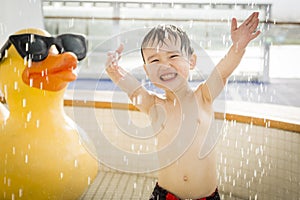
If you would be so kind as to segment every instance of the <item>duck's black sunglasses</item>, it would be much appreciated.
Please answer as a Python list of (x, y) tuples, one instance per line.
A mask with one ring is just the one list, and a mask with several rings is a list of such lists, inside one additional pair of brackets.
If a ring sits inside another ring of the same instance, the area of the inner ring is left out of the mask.
[(59, 53), (68, 52), (73, 52), (77, 57), (79, 61), (85, 58), (87, 51), (87, 43), (86, 39), (83, 35), (73, 34), (63, 34), (56, 37), (51, 37), (43, 36), (35, 34), (18, 34), (16, 35), (11, 35), (0, 51), (0, 61), (5, 57), (5, 53), (9, 47), (13, 44), (20, 55), (25, 59), (30, 59), (35, 62), (41, 61), (45, 59), (48, 55), (49, 50), (52, 45), (55, 45), (59, 52)]

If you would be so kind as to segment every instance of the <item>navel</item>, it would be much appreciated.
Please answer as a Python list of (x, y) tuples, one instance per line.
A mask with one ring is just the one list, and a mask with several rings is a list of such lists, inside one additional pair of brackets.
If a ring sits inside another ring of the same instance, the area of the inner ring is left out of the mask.
[(185, 182), (188, 181), (188, 176), (185, 175), (184, 177), (183, 175), (183, 179)]

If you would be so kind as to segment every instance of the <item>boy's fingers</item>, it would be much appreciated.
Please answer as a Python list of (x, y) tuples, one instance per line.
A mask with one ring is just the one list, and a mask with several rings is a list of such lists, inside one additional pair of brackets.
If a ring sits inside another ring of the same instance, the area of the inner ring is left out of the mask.
[(256, 14), (257, 14), (257, 12), (253, 12), (244, 22), (243, 24), (248, 25)]
[(108, 54), (105, 66), (108, 67), (112, 65), (113, 57), (113, 56), (108, 53)]
[(123, 43), (121, 43), (118, 48), (117, 48), (113, 54), (116, 60), (120, 60), (121, 56), (122, 51), (123, 53), (124, 47)]
[(124, 45), (121, 43), (118, 48), (114, 51), (111, 51), (107, 52), (107, 59), (105, 64), (106, 68), (111, 67), (116, 67), (118, 64), (118, 60), (119, 60), (121, 56), (120, 56), (122, 52), (124, 49)]
[(252, 35), (251, 40), (256, 38), (261, 32), (259, 31), (257, 31)]
[(107, 51), (107, 56), (110, 56), (114, 54), (114, 52), (113, 51), (109, 51), (108, 53)]
[(124, 49), (124, 46), (122, 42), (116, 50), (117, 53), (120, 54), (121, 54)]
[(231, 32), (235, 31), (237, 28), (237, 22), (236, 18), (232, 18), (231, 27)]
[(255, 31), (259, 23), (259, 19), (257, 17), (254, 21), (253, 19), (253, 23), (252, 21), (250, 25), (249, 23), (249, 27), (248, 25), (250, 31), (252, 32)]

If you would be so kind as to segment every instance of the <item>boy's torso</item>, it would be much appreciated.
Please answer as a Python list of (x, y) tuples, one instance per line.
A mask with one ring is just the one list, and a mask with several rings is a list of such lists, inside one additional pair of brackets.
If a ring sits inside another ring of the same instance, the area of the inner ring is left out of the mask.
[[(181, 198), (198, 198), (208, 196), (215, 190), (217, 185), (216, 164), (216, 153), (214, 149), (209, 155), (202, 159), (199, 159), (199, 153), (203, 142), (206, 136), (213, 116), (213, 112), (211, 104), (206, 104), (200, 99), (194, 96), (191, 98), (187, 97), (176, 103), (166, 100), (162, 101), (163, 113), (158, 113), (158, 115), (166, 115), (161, 131), (157, 134), (158, 140), (158, 150), (168, 148), (170, 156), (159, 156), (161, 163), (164, 163), (158, 173), (158, 184), (165, 189)], [(179, 133), (182, 137), (177, 137)], [(184, 143), (183, 147), (179, 146)], [(165, 161), (169, 159), (168, 163)], [(181, 147), (180, 151), (177, 150)]]

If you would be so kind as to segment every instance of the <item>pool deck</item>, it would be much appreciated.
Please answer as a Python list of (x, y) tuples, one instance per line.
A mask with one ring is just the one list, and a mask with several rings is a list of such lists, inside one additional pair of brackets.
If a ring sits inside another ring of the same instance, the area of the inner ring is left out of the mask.
[[(223, 91), (217, 99), (215, 111), (219, 112), (228, 113), (241, 115), (286, 122), (289, 123), (300, 124), (300, 79), (272, 79), (269, 83), (249, 82), (229, 82)], [(90, 101), (106, 102), (129, 103), (129, 100), (126, 94), (122, 92), (110, 81), (101, 81), (84, 79), (77, 81), (70, 86), (65, 95), (65, 99), (73, 101), (73, 100)], [(197, 82), (191, 82), (192, 87), (196, 86)]]
[[(296, 107), (300, 107), (300, 79), (280, 79), (271, 79), (268, 83), (256, 82), (251, 82), (243, 81), (237, 82), (229, 81), (225, 89), (226, 91), (226, 98), (224, 95), (219, 97), (222, 99), (237, 101), (244, 101), (248, 102), (273, 104), (289, 106)], [(118, 90), (112, 82), (108, 80), (86, 79), (79, 79), (70, 84), (68, 90), (77, 90), (100, 91), (116, 91)], [(198, 84), (198, 82), (190, 82), (191, 86), (194, 87)]]
[(147, 175), (139, 174), (131, 174), (127, 173), (108, 170), (99, 170), (99, 174), (83, 196), (79, 199), (84, 200), (106, 200), (110, 199), (113, 200), (117, 200), (121, 199), (126, 200), (148, 199), (155, 185), (156, 181), (155, 177)]

